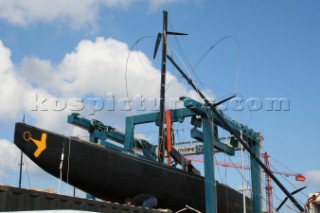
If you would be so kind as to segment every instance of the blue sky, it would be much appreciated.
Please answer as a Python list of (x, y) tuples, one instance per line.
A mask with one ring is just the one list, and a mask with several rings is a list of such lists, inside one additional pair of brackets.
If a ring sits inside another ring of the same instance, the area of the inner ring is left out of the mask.
[[(2, 101), (0, 108), (0, 139), (3, 156), (9, 156), (10, 162), (0, 163), (0, 183), (16, 185), (17, 163), (16, 150), (11, 153), (14, 123), (22, 120), (22, 115), (26, 114), (28, 123), (66, 134), (80, 134), (77, 130), (66, 126), (66, 117), (69, 112), (30, 112), (35, 100), (33, 94), (38, 94), (42, 97), (63, 99), (97, 97), (104, 98), (107, 92), (113, 93), (118, 97), (125, 97), (124, 66), (129, 50), (136, 40), (144, 36), (155, 36), (161, 30), (163, 9), (169, 11), (169, 29), (190, 34), (178, 39), (183, 51), (191, 66), (195, 66), (207, 49), (224, 36), (233, 36), (222, 41), (210, 51), (195, 71), (202, 84), (195, 80), (202, 90), (206, 90), (217, 99), (222, 99), (237, 92), (245, 101), (251, 98), (262, 101), (264, 107), (257, 111), (250, 111), (246, 104), (243, 111), (228, 110), (224, 112), (264, 135), (263, 151), (268, 151), (271, 156), (271, 162), (276, 170), (303, 173), (307, 178), (305, 193), (320, 191), (320, 170), (317, 159), (319, 148), (318, 138), (320, 114), (316, 111), (319, 105), (320, 53), (320, 3), (315, 0), (304, 1), (300, 0), (237, 1), (233, 0), (219, 1), (191, 0), (144, 1), (104, 0), (97, 1), (89, 0), (80, 2), (72, 0), (57, 1), (46, 4), (39, 0), (19, 1), (14, 0), (8, 1), (0, 0), (0, 97)], [(159, 62), (151, 59), (152, 55), (154, 39), (143, 39), (134, 49), (133, 55), (128, 64), (128, 83), (130, 95), (142, 94), (146, 98), (156, 97), (158, 90)], [(169, 65), (170, 74), (168, 82), (172, 83), (167, 92), (169, 97), (184, 95), (196, 97), (174, 69)], [(107, 120), (122, 129), (125, 112), (107, 112), (92, 116), (105, 122)], [(290, 110), (270, 111), (266, 110), (266, 102), (267, 98), (285, 98), (290, 101)], [(52, 185), (57, 182), (33, 166), (29, 172), (33, 187), (44, 187), (37, 180), (46, 177)], [(169, 39), (169, 49), (182, 67), (187, 60), (180, 61), (181, 49), (177, 46), (175, 37)], [(238, 181), (228, 178), (231, 185), (238, 185)], [(299, 195), (299, 200), (306, 202), (305, 195)], [(279, 190), (274, 189), (280, 198), (284, 196)], [(289, 181), (301, 187), (290, 176)], [(283, 163), (287, 168), (282, 166), (276, 161)], [(282, 212), (290, 212), (289, 208)]]

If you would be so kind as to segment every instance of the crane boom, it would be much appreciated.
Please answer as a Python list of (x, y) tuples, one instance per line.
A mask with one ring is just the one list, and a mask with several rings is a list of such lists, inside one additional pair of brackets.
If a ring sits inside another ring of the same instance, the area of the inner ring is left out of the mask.
[[(275, 170), (271, 170), (272, 173), (287, 176), (285, 177), (294, 176), (296, 180), (297, 181), (304, 182), (305, 180), (305, 176), (301, 173), (295, 173), (283, 172)], [(228, 167), (233, 168), (237, 168), (241, 169), (242, 167), (242, 165), (237, 163), (231, 163), (219, 161), (214, 161), (214, 164), (218, 166)], [(188, 157), (186, 158), (189, 159), (195, 162), (204, 162), (204, 160), (200, 158), (196, 158)], [(247, 170), (251, 170), (251, 167), (249, 166), (244, 166), (244, 169)]]

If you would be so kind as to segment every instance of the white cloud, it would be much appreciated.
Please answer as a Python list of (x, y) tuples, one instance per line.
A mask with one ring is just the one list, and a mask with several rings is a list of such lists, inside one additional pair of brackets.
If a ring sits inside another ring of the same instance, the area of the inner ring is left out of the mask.
[(311, 185), (315, 186), (320, 187), (320, 171), (318, 170), (313, 170), (305, 172), (306, 182)]
[(19, 95), (23, 93), (23, 89), (24, 84), (16, 73), (14, 69), (14, 65), (12, 63), (10, 58), (11, 54), (10, 50), (4, 46), (0, 40), (0, 77), (1, 75), (0, 82), (0, 97), (2, 103), (0, 107), (0, 117), (3, 119), (11, 119), (16, 117), (18, 112), (23, 108), (21, 99), (15, 97), (22, 97)]
[(57, 0), (53, 1), (35, 0), (26, 0), (22, 1), (18, 0), (0, 0), (0, 18), (5, 20), (13, 24), (20, 26), (25, 26), (39, 22), (50, 23), (48, 22), (59, 21), (66, 22), (70, 23), (71, 27), (78, 28), (90, 25), (94, 25), (98, 18), (99, 13), (99, 9), (101, 6), (108, 7), (114, 7), (127, 8), (131, 1), (129, 0), (80, 0), (82, 1), (74, 0)]
[(82, 0), (84, 1), (70, 0), (44, 1), (40, 0), (26, 0), (22, 1), (16, 0), (0, 0), (0, 17), (5, 20), (15, 25), (24, 26), (38, 22), (51, 22), (55, 20), (70, 21), (72, 27), (80, 27), (86, 25), (95, 21), (98, 8), (94, 0)]
[[(45, 89), (51, 93), (60, 97), (75, 97), (79, 98), (91, 95), (102, 98), (107, 98), (107, 94), (112, 93), (116, 99), (126, 98), (126, 79), (127, 82), (129, 97), (141, 96), (146, 99), (159, 98), (160, 76), (160, 72), (152, 64), (148, 57), (141, 52), (135, 51), (131, 52), (126, 71), (127, 58), (130, 50), (126, 44), (116, 40), (99, 37), (95, 41), (85, 40), (81, 41), (73, 52), (67, 54), (60, 64), (53, 66), (50, 61), (46, 61), (35, 58), (25, 58), (22, 63), (21, 73), (27, 81), (41, 88)], [(167, 80), (169, 86), (167, 92), (167, 98), (177, 98), (182, 95), (189, 95), (194, 96), (194, 93), (190, 92), (182, 85), (178, 81), (172, 74), (168, 73)]]
[[(141, 4), (147, 3), (150, 11), (158, 10), (166, 5), (185, 2), (185, 0), (108, 0), (57, 0), (53, 1), (37, 0), (0, 0), (0, 18), (12, 24), (19, 26), (26, 26), (41, 22), (42, 23), (50, 23), (54, 21), (58, 21), (69, 24), (72, 28), (77, 29), (90, 26), (94, 28), (99, 18), (99, 13), (101, 8), (118, 8), (127, 9), (132, 3)], [(199, 0), (192, 0), (197, 1)]]
[[(32, 116), (32, 118), (37, 124), (41, 124), (45, 127), (52, 127), (56, 130), (58, 119), (60, 122), (63, 116), (65, 121), (66, 112), (62, 113), (58, 113), (53, 111), (47, 112), (44, 116), (44, 113), (32, 113), (28, 107), (34, 105), (35, 100), (33, 98), (35, 94), (38, 94), (52, 99), (53, 95), (48, 93), (46, 90), (38, 87), (34, 87), (16, 71), (16, 67), (12, 64), (10, 56), (11, 54), (9, 49), (5, 47), (1, 41), (0, 42), (0, 98), (2, 102), (0, 109), (0, 116), (2, 120), (10, 121), (14, 121), (22, 117), (23, 114), (27, 114), (27, 116)], [(43, 66), (39, 66), (39, 69), (45, 68)]]
[[(121, 100), (127, 98), (126, 89), (126, 78), (128, 87), (129, 98), (133, 99), (137, 96), (144, 98), (143, 107), (146, 111), (155, 110), (158, 105), (153, 102), (159, 97), (160, 73), (144, 53), (137, 51), (132, 51), (126, 68), (127, 57), (130, 51), (127, 45), (114, 39), (98, 37), (95, 41), (87, 40), (80, 41), (74, 51), (67, 53), (60, 63), (54, 64), (49, 60), (43, 60), (36, 57), (27, 57), (23, 59), (20, 65), (13, 65), (10, 56), (10, 50), (0, 43), (1, 60), (0, 75), (0, 98), (5, 101), (0, 107), (0, 114), (2, 119), (15, 121), (24, 114), (37, 126), (64, 134), (72, 132), (78, 133), (66, 122), (67, 115), (74, 111), (72, 101), (76, 99), (88, 100), (92, 98), (100, 98), (104, 105), (102, 110), (94, 116), (100, 120), (114, 120), (118, 123), (124, 123), (124, 116), (143, 112), (135, 110), (137, 106), (134, 100), (130, 103), (131, 111), (124, 110), (126, 102)], [(181, 95), (195, 97), (195, 93), (186, 89), (183, 85), (179, 83), (176, 77), (168, 72), (167, 77), (167, 98), (177, 100)], [(81, 114), (92, 115), (94, 111), (93, 101), (88, 101), (83, 103)], [(115, 109), (108, 107), (108, 98), (111, 93), (114, 97), (113, 102)], [(167, 101), (168, 107), (174, 107), (175, 101)]]

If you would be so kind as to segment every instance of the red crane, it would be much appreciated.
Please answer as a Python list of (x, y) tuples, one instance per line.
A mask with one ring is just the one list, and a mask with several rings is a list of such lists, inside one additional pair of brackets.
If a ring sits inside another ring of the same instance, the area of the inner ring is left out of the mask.
[[(267, 213), (273, 213), (273, 207), (272, 190), (273, 186), (272, 188), (271, 180), (270, 176), (266, 173), (265, 172), (266, 187), (265, 185), (266, 195), (266, 199)], [(279, 174), (287, 176), (285, 177), (291, 176), (295, 176), (296, 181), (300, 181), (303, 182), (305, 181), (305, 177), (300, 173), (290, 173), (275, 171), (271, 171), (275, 174)], [(264, 157), (265, 164), (268, 168), (269, 170), (270, 168), (269, 157), (270, 157), (267, 152), (264, 152), (262, 155), (263, 159)]]
[[(272, 195), (272, 187), (271, 180), (270, 176), (266, 173), (265, 172), (266, 186), (265, 188), (266, 192), (266, 199), (267, 213), (271, 213), (273, 212)], [(218, 161), (214, 161), (214, 164), (218, 166), (228, 167), (235, 168), (239, 168), (239, 169), (243, 168), (246, 170), (251, 170), (251, 167), (247, 166), (242, 166), (241, 164), (222, 162)], [(272, 173), (277, 174), (283, 175), (287, 177), (292, 176), (294, 176), (296, 181), (304, 182), (305, 178), (303, 174), (299, 173), (293, 173), (277, 171), (272, 171)], [(261, 154), (265, 161), (265, 165), (270, 169), (270, 165), (269, 160), (268, 161), (269, 156), (267, 152)], [(187, 158), (195, 162), (203, 162), (203, 159), (199, 158), (191, 158), (189, 157)]]
[[(266, 187), (265, 185), (266, 195), (266, 201), (267, 213), (272, 213), (273, 211), (273, 206), (272, 191), (272, 187), (271, 180), (270, 176), (266, 173), (265, 172)], [(267, 152), (266, 152), (262, 154), (263, 159), (264, 157), (265, 165), (266, 165), (268, 169), (270, 169), (269, 156)]]

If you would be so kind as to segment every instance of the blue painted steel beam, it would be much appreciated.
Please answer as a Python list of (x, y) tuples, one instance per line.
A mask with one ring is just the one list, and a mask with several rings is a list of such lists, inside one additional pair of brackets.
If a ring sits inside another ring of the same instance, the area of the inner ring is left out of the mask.
[[(235, 150), (231, 147), (221, 142), (216, 139), (215, 138), (214, 144), (214, 148), (220, 151), (232, 156), (235, 155)], [(204, 133), (199, 130), (195, 128), (192, 128), (191, 131), (191, 137), (192, 137), (197, 140), (201, 142), (204, 142)], [(213, 148), (212, 153), (214, 150)]]
[(214, 186), (215, 182), (214, 172), (213, 153), (212, 154), (214, 140), (215, 136), (213, 132), (213, 127), (210, 121), (207, 117), (203, 117), (203, 125), (204, 153), (204, 157), (205, 185), (205, 190), (206, 208), (206, 212), (209, 213), (216, 213), (216, 191)]
[[(208, 110), (208, 109), (205, 105), (190, 98), (181, 97), (180, 99), (184, 102), (184, 106), (188, 108), (197, 114), (203, 115), (207, 115), (209, 117), (213, 120), (214, 120), (215, 124), (221, 127), (221, 128), (225, 128), (224, 127), (223, 123), (212, 110)], [(220, 114), (232, 129), (240, 134), (240, 131), (242, 131), (243, 139), (247, 141), (254, 141), (258, 142), (259, 133), (258, 133), (244, 125), (237, 122), (224, 115), (222, 111), (220, 111)]]
[[(254, 212), (252, 213), (260, 213), (262, 208), (261, 199), (262, 201), (261, 194), (261, 176), (260, 167), (256, 160), (251, 156), (251, 169), (252, 189), (252, 204)], [(260, 153), (260, 143), (254, 142), (252, 143), (250, 143), (250, 147), (256, 156), (261, 156)]]
[[(125, 134), (115, 130), (113, 127), (104, 125), (100, 121), (94, 120), (90, 120), (86, 118), (80, 116), (76, 113), (71, 113), (73, 114), (69, 115), (67, 121), (72, 124), (86, 130), (90, 133), (90, 139), (89, 139), (91, 142), (98, 143), (100, 138), (101, 140), (101, 145), (104, 145), (108, 147), (117, 147), (118, 150), (120, 148), (105, 141), (106, 140), (108, 139), (123, 145), (125, 142)], [(134, 146), (141, 149), (144, 146), (140, 143), (144, 143), (144, 144), (148, 143), (147, 141), (134, 138), (131, 138), (133, 142), (131, 148), (134, 144)]]
[[(237, 132), (241, 135), (242, 130), (242, 135), (245, 140), (249, 142), (250, 147), (255, 156), (260, 156), (260, 144), (262, 139), (260, 134), (255, 132), (252, 130), (229, 119), (225, 119), (225, 122), (227, 122), (233, 130)], [(258, 162), (251, 156), (251, 171), (253, 194), (253, 205), (254, 213), (260, 213), (261, 211), (261, 179), (260, 168)], [(213, 120), (217, 124), (218, 124), (223, 128), (221, 120), (217, 118), (216, 114), (211, 110), (206, 107), (202, 104), (192, 99), (184, 98), (184, 105), (189, 108), (197, 114), (201, 114), (204, 118), (203, 120), (205, 124), (205, 122), (208, 118)], [(211, 190), (207, 184), (206, 187), (206, 202), (208, 202), (213, 192), (209, 191)], [(209, 173), (208, 182), (211, 176), (209, 165), (205, 165), (205, 171)], [(204, 128), (204, 132), (210, 131), (207, 126), (205, 131)], [(207, 174), (205, 174), (205, 179), (207, 182)], [(211, 211), (211, 207), (212, 206), (208, 205), (207, 210), (209, 207)], [(226, 117), (220, 112), (223, 118)], [(208, 151), (206, 147), (204, 152)], [(208, 124), (203, 127), (205, 128)], [(205, 156), (209, 157), (208, 155)]]

